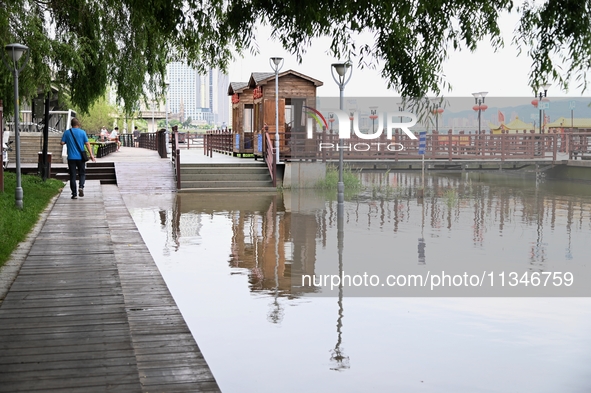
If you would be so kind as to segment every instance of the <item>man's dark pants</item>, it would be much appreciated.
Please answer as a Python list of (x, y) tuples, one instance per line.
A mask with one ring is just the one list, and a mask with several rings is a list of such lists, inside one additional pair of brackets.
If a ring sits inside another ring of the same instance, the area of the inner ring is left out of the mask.
[(76, 173), (78, 170), (79, 180), (79, 184), (80, 188), (84, 188), (86, 174), (85, 173), (85, 162), (82, 160), (68, 160), (68, 169), (70, 177), (70, 185), (72, 196), (77, 196), (76, 177)]

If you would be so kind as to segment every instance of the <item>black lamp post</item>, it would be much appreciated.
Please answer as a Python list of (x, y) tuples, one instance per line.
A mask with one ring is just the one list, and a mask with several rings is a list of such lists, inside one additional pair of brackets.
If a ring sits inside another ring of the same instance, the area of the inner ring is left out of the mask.
[(478, 112), (478, 134), (482, 133), (481, 132), (481, 112), (486, 110), (488, 107), (484, 104), (486, 95), (489, 93), (485, 92), (480, 92), (478, 93), (472, 93), (475, 99), (475, 105), (473, 108), (473, 110)]
[[(15, 201), (16, 207), (19, 209), (23, 209), (23, 190), (21, 184), (20, 150), (19, 110), (19, 92), (18, 83), (19, 73), (24, 69), (29, 57), (28, 47), (24, 45), (15, 43), (13, 44), (6, 45), (5, 50), (11, 63), (8, 63), (3, 55), (3, 60), (8, 69), (12, 71), (14, 80), (14, 99), (15, 113), (14, 117), (16, 153), (16, 178)], [(19, 69), (18, 63), (23, 54), (27, 54)]]
[(533, 105), (539, 109), (539, 124), (540, 134), (544, 133), (543, 122), (543, 112), (544, 106), (540, 103), (548, 101), (547, 95), (547, 91), (551, 85), (547, 83), (546, 83), (542, 85), (543, 93), (540, 91), (538, 94), (538, 98), (532, 101), (532, 105)]
[(375, 121), (378, 117), (377, 112), (377, 107), (375, 106), (371, 107), (370, 108), (370, 115), (369, 117), (372, 121), (372, 133), (376, 134), (375, 133)]
[(434, 114), (436, 122), (436, 126), (435, 130), (437, 134), (438, 132), (438, 118), (440, 114), (444, 112), (444, 110), (445, 109), (441, 108), (441, 104), (439, 101), (433, 103), (432, 112)]

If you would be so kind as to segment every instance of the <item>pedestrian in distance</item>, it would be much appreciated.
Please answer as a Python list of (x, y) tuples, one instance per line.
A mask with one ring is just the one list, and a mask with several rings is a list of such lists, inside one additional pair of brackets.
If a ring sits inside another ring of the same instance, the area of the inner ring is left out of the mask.
[[(71, 123), (71, 129), (65, 131), (61, 140), (61, 145), (67, 145), (67, 154), (68, 168), (70, 180), (71, 196), (72, 199), (77, 199), (78, 195), (83, 198), (84, 194), (84, 189), (86, 173), (85, 172), (85, 162), (82, 157), (82, 152), (86, 148), (90, 155), (91, 161), (96, 162), (93, 152), (93, 150), (88, 140), (86, 132), (80, 128), (81, 124), (79, 120), (75, 118), (72, 118)], [(76, 180), (76, 176), (77, 172), (79, 179), (79, 188), (77, 191)]]
[(100, 140), (101, 142), (105, 142), (108, 141), (109, 133), (106, 127), (104, 125), (101, 129), (100, 134)]
[(119, 134), (118, 127), (115, 127), (113, 131), (111, 133), (109, 138), (111, 142), (112, 141), (117, 143), (117, 147), (116, 151), (119, 152), (120, 147)]
[(134, 143), (134, 147), (139, 147), (139, 141), (140, 131), (139, 131), (137, 126), (135, 126), (133, 133)]

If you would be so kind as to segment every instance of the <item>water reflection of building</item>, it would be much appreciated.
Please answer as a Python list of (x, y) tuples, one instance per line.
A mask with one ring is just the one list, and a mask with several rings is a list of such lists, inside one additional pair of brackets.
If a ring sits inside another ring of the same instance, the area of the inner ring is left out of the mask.
[(301, 274), (313, 275), (315, 270), (316, 250), (316, 235), (319, 231), (317, 217), (313, 211), (292, 213), (291, 209), (286, 209), (281, 195), (270, 194), (250, 195), (243, 194), (231, 195), (202, 194), (198, 196), (187, 194), (179, 194), (172, 212), (160, 211), (160, 219), (163, 226), (167, 225), (168, 220), (172, 221), (170, 238), (174, 249), (178, 249), (180, 238), (197, 235), (202, 225), (203, 215), (226, 214), (231, 221), (232, 235), (229, 258), (229, 264), (239, 272), (246, 272), (249, 276), (249, 284), (252, 291), (264, 291), (276, 293), (280, 296), (294, 296), (303, 291), (312, 291), (316, 288), (299, 288), (294, 291), (291, 282), (301, 282)]

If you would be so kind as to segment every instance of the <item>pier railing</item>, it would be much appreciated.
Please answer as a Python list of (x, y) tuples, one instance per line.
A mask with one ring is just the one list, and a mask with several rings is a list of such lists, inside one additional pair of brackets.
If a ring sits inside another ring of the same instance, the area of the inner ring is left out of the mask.
[[(463, 159), (499, 159), (503, 161), (507, 159), (524, 159), (547, 158), (555, 160), (559, 149), (559, 134), (454, 134), (450, 132), (446, 134), (432, 134), (427, 136), (425, 150), (425, 158), (432, 159), (452, 160)], [(407, 134), (395, 132), (390, 140), (384, 135), (375, 139), (364, 139), (354, 135), (344, 141), (343, 146), (344, 158), (350, 160), (377, 160), (384, 159), (397, 161), (401, 159), (420, 159), (418, 134), (416, 139), (411, 139)], [(332, 160), (338, 160), (340, 147), (338, 134), (318, 133), (309, 138), (302, 134), (291, 133), (286, 135), (288, 148), (285, 153), (285, 160), (301, 160), (318, 159), (323, 161)]]
[(575, 159), (579, 158), (584, 159), (591, 159), (591, 132), (582, 132), (580, 133), (571, 133), (566, 135), (566, 144), (567, 146), (565, 150), (569, 155), (569, 159)]
[(231, 130), (215, 130), (211, 131), (208, 131), (204, 138), (204, 154), (212, 158), (213, 152), (227, 154), (233, 154), (233, 150), (232, 141), (233, 134)]
[(166, 133), (165, 129), (161, 129), (155, 133), (141, 133), (138, 139), (140, 148), (144, 148), (157, 151), (161, 158), (167, 158)]
[[(556, 161), (558, 153), (567, 153), (570, 159), (591, 157), (591, 132), (539, 133), (468, 134), (440, 133), (427, 134), (425, 150), (425, 159), (456, 160), (470, 159), (475, 160), (541, 159)], [(390, 140), (384, 134), (375, 139), (364, 139), (354, 135), (344, 141), (344, 159), (349, 160), (393, 160), (420, 159), (418, 133), (416, 140), (401, 132), (394, 132)], [(310, 139), (305, 132), (279, 132), (280, 144), (280, 161), (297, 161), (308, 160), (331, 161), (338, 160), (339, 152), (339, 138), (337, 133), (323, 132), (314, 133)], [(231, 130), (216, 130), (207, 132), (203, 140), (204, 153), (210, 157), (215, 152), (226, 154), (233, 154), (235, 135)], [(263, 134), (263, 156), (267, 157), (267, 136), (270, 140), (270, 147), (274, 149), (275, 132)]]

